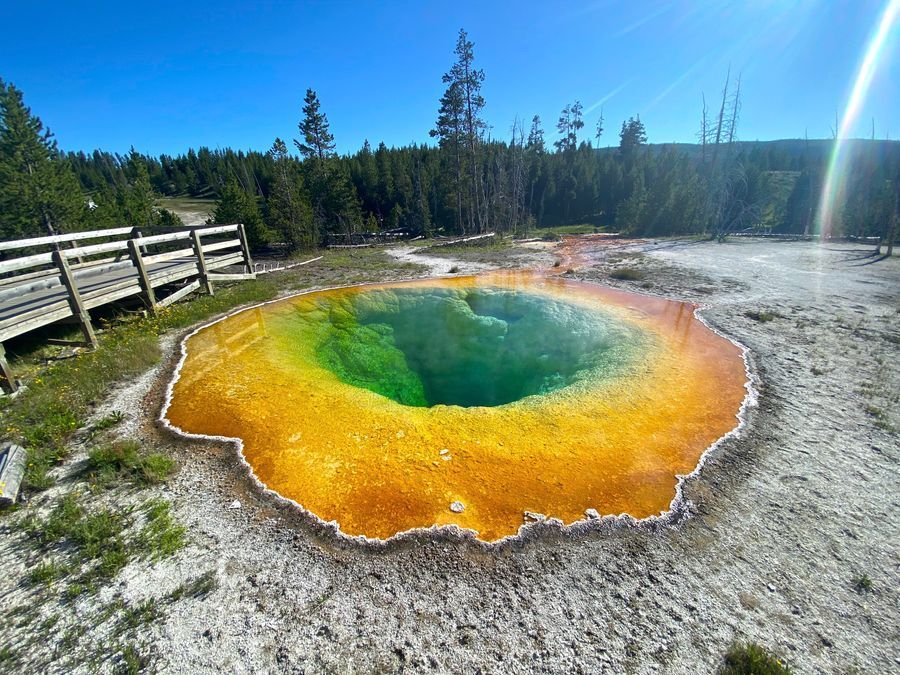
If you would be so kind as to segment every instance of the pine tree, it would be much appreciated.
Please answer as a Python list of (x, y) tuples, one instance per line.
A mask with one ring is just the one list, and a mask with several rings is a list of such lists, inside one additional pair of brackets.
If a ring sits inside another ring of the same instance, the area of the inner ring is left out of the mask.
[(309, 87), (305, 95), (303, 110), (304, 117), (298, 126), (303, 137), (303, 141), (295, 140), (295, 144), (303, 156), (323, 162), (334, 155), (335, 147), (334, 137), (330, 132), (329, 124), (326, 115), (320, 111), (320, 104), (316, 92)]
[(0, 79), (0, 234), (4, 239), (40, 235), (54, 235), (66, 229), (77, 229), (85, 210), (85, 201), (81, 194), (78, 182), (68, 162), (60, 153), (49, 129), (45, 129), (40, 119), (25, 106), (21, 91)]
[(155, 211), (156, 194), (151, 185), (146, 162), (144, 158), (132, 148), (129, 155), (126, 172), (130, 177), (128, 184), (120, 187), (119, 194), (120, 210), (124, 220), (124, 224), (134, 227), (145, 227), (154, 225), (158, 218)]
[(261, 215), (256, 199), (245, 191), (238, 183), (236, 179), (230, 178), (222, 188), (213, 213), (212, 222), (216, 224), (243, 224), (251, 248), (257, 249), (268, 244), (271, 239), (271, 233), (266, 226)]
[(320, 111), (320, 103), (314, 90), (307, 89), (303, 110), (304, 116), (298, 127), (304, 139), (294, 141), (297, 148), (306, 159), (308, 168), (308, 180), (316, 233), (341, 232), (350, 237), (361, 220), (358, 199), (347, 168), (340, 163), (335, 153), (335, 142), (326, 115)]
[(558, 151), (563, 152), (573, 152), (578, 146), (577, 134), (580, 129), (584, 127), (583, 116), (583, 108), (580, 101), (576, 101), (574, 104), (568, 105), (563, 109), (557, 124), (557, 128), (561, 137), (554, 144)]
[(312, 209), (302, 191), (302, 179), (287, 154), (287, 147), (283, 140), (276, 138), (268, 154), (275, 163), (275, 174), (271, 190), (267, 200), (267, 225), (278, 232), (291, 249), (314, 247), (318, 241), (312, 214)]
[(440, 101), (439, 114), (436, 127), (430, 134), (440, 138), (442, 148), (447, 148), (452, 152), (454, 160), (457, 224), (459, 229), (480, 232), (487, 228), (487, 208), (479, 165), (485, 124), (480, 115), (485, 103), (481, 90), (485, 72), (474, 67), (474, 44), (469, 40), (465, 29), (460, 29), (455, 49), (456, 61), (442, 79), (447, 88)]
[(648, 142), (645, 128), (639, 117), (630, 117), (629, 120), (623, 122), (620, 134), (620, 138), (619, 153), (626, 161), (630, 161), (634, 159), (640, 147)]
[(455, 82), (451, 82), (440, 101), (438, 117), (435, 128), (429, 133), (433, 137), (439, 137), (440, 148), (444, 151), (443, 155), (451, 166), (450, 178), (451, 189), (455, 199), (455, 209), (456, 231), (461, 233), (465, 231), (463, 223), (463, 164), (464, 149), (463, 134), (464, 100), (461, 87)]

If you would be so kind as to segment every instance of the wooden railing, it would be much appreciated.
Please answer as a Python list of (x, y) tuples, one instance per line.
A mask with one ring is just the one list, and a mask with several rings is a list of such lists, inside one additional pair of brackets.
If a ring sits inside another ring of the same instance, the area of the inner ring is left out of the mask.
[[(80, 325), (84, 340), (80, 344), (96, 346), (97, 342), (88, 310), (130, 296), (139, 296), (151, 313), (197, 290), (213, 295), (215, 281), (256, 278), (243, 224), (177, 228), (148, 236), (136, 228), (117, 228), (0, 242), (0, 314), (0, 383), (8, 392), (17, 388), (4, 356), (3, 341), (57, 321), (73, 317)], [(156, 290), (183, 280), (187, 283), (160, 300)], [(243, 267), (242, 273), (217, 273), (213, 270), (234, 266)], [(101, 243), (84, 244), (96, 239), (109, 239)], [(11, 251), (24, 254), (10, 258)]]

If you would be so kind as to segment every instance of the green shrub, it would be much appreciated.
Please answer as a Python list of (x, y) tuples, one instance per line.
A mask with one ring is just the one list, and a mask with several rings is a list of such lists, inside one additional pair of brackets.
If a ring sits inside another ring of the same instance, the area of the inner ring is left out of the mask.
[(778, 658), (763, 647), (752, 643), (734, 643), (726, 654), (724, 663), (720, 670), (720, 675), (791, 675), (792, 671)]
[(874, 586), (872, 579), (866, 574), (864, 573), (859, 575), (854, 576), (852, 580), (852, 585), (856, 592), (862, 594), (871, 592), (873, 590)]
[(163, 482), (175, 472), (176, 464), (173, 459), (158, 453), (145, 453), (138, 442), (133, 440), (121, 440), (93, 449), (89, 454), (87, 471), (93, 481), (103, 486), (109, 486), (118, 479), (126, 480), (140, 486), (144, 486)]
[(762, 310), (749, 310), (745, 312), (745, 316), (757, 322), (764, 323), (774, 320), (778, 315), (774, 312)]
[(50, 585), (55, 581), (64, 577), (69, 573), (69, 568), (64, 564), (53, 560), (42, 562), (32, 568), (27, 577), (28, 582), (33, 585), (40, 585), (38, 584)]

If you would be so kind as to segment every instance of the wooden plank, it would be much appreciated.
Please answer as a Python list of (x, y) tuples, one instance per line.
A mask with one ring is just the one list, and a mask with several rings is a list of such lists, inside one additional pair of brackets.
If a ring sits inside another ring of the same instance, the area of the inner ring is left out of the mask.
[(216, 269), (240, 263), (244, 259), (241, 253), (237, 252), (237, 253), (210, 259), (206, 261), (207, 270)]
[(138, 275), (138, 280), (141, 287), (147, 303), (151, 311), (155, 311), (156, 301), (152, 285), (148, 276), (146, 268), (136, 239), (130, 239), (127, 243), (130, 256)]
[[(141, 292), (141, 287), (137, 278), (130, 277), (111, 284), (106, 284), (92, 290), (81, 292), (81, 296), (85, 303), (91, 308), (103, 304), (103, 298), (108, 295), (125, 288), (133, 288), (133, 292), (137, 293)], [(95, 302), (100, 299), (99, 303)]]
[(28, 332), (66, 318), (72, 316), (70, 307), (67, 305), (52, 311), (43, 311), (33, 318), (27, 321), (17, 322), (4, 327), (0, 329), (0, 341), (5, 341), (11, 338)]
[(244, 265), (246, 273), (250, 273), (254, 272), (252, 259), (250, 253), (250, 249), (244, 225), (240, 223), (238, 231), (239, 237), (241, 244), (241, 248), (243, 255)]
[(63, 251), (64, 255), (68, 258), (88, 256), (100, 253), (124, 250), (128, 249), (128, 240), (117, 241), (69, 249)]
[(18, 383), (13, 374), (6, 359), (4, 346), (0, 342), (0, 385), (5, 393), (12, 394), (18, 389)]
[(208, 295), (213, 295), (213, 288), (209, 279), (207, 266), (200, 238), (200, 231), (194, 229), (191, 233), (195, 254), (197, 258), (197, 267), (201, 285)]
[(20, 487), (25, 475), (27, 456), (25, 449), (20, 446), (7, 442), (0, 449), (0, 504), (8, 505), (14, 503), (17, 499)]
[[(39, 318), (45, 314), (61, 309), (70, 308), (67, 298), (59, 298), (45, 304), (41, 305), (27, 311), (16, 314), (0, 322), (0, 331), (21, 323), (29, 322), (33, 319)], [(66, 314), (67, 317), (72, 314)]]
[(144, 257), (144, 261), (146, 265), (150, 265), (180, 258), (192, 258), (194, 253), (193, 248), (186, 248), (178, 250)]
[(150, 273), (150, 280), (154, 287), (156, 287), (182, 279), (193, 276), (197, 274), (197, 268), (195, 263), (190, 263), (154, 273)]
[(130, 286), (123, 286), (118, 290), (107, 293), (92, 300), (86, 300), (85, 303), (86, 308), (91, 309), (97, 307), (125, 298), (139, 294), (141, 290), (137, 280), (133, 280)]
[(203, 249), (204, 253), (208, 253), (229, 248), (232, 248), (241, 246), (241, 239), (233, 239), (226, 241), (203, 245)]
[[(47, 277), (57, 277), (59, 274), (58, 269), (52, 268), (4, 278), (6, 279), (0, 279), (0, 289), (5, 286), (16, 285), (22, 284), (22, 282), (36, 280)], [(80, 272), (92, 267), (116, 262), (116, 258), (109, 257), (91, 261), (80, 264), (70, 264), (70, 268), (74, 272)]]
[(212, 281), (225, 281), (248, 280), (253, 280), (257, 276), (253, 273), (248, 274), (244, 273), (236, 273), (232, 274), (222, 273), (209, 273), (208, 278)]
[(68, 265), (66, 258), (60, 251), (54, 251), (52, 254), (54, 262), (60, 270), (61, 274), (61, 280), (67, 291), (72, 313), (79, 319), (86, 342), (95, 348), (99, 346), (91, 324), (89, 315), (87, 310), (84, 306), (78, 289)]
[(192, 230), (190, 234), (196, 233), (200, 236), (207, 236), (229, 232), (237, 231), (239, 227), (236, 223), (233, 225), (228, 225), (208, 227), (202, 227)]
[(0, 273), (4, 273), (32, 267), (43, 264), (48, 264), (52, 262), (52, 257), (51, 253), (43, 253), (9, 260), (0, 262)]
[(68, 233), (59, 235), (15, 240), (0, 242), (0, 251), (10, 250), (55, 244), (94, 238), (113, 237), (131, 234), (133, 228), (129, 227), (102, 230)]
[(159, 301), (158, 302), (158, 306), (165, 306), (174, 303), (200, 288), (200, 284), (199, 280), (195, 280), (186, 286), (173, 293)]
[(203, 244), (200, 243), (200, 230), (194, 230), (191, 234), (191, 239), (194, 243), (194, 253), (197, 257), (197, 273), (200, 277), (200, 285), (209, 295), (213, 295), (212, 285), (209, 280), (209, 270), (206, 269), (206, 258), (203, 254)]
[(142, 237), (140, 242), (142, 246), (179, 240), (182, 239), (189, 239), (192, 233), (187, 231), (181, 231), (177, 232), (158, 235), (154, 235), (147, 237)]

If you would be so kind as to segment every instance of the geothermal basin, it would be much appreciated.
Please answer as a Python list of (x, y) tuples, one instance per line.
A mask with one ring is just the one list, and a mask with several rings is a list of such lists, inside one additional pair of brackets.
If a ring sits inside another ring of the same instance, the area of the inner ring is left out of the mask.
[(180, 434), (236, 439), (254, 475), (265, 486), (348, 535), (384, 539), (412, 529), (451, 525), (471, 530), (484, 542), (515, 535), (526, 521), (549, 516), (570, 524), (590, 516), (627, 514), (640, 519), (669, 511), (681, 476), (693, 472), (706, 449), (739, 425), (738, 414), (746, 395), (747, 375), (741, 347), (710, 329), (694, 315), (695, 305), (525, 272), (500, 272), (479, 276), (350, 287), (301, 294), (241, 311), (196, 331), (183, 342), (183, 353), (162, 418)]

